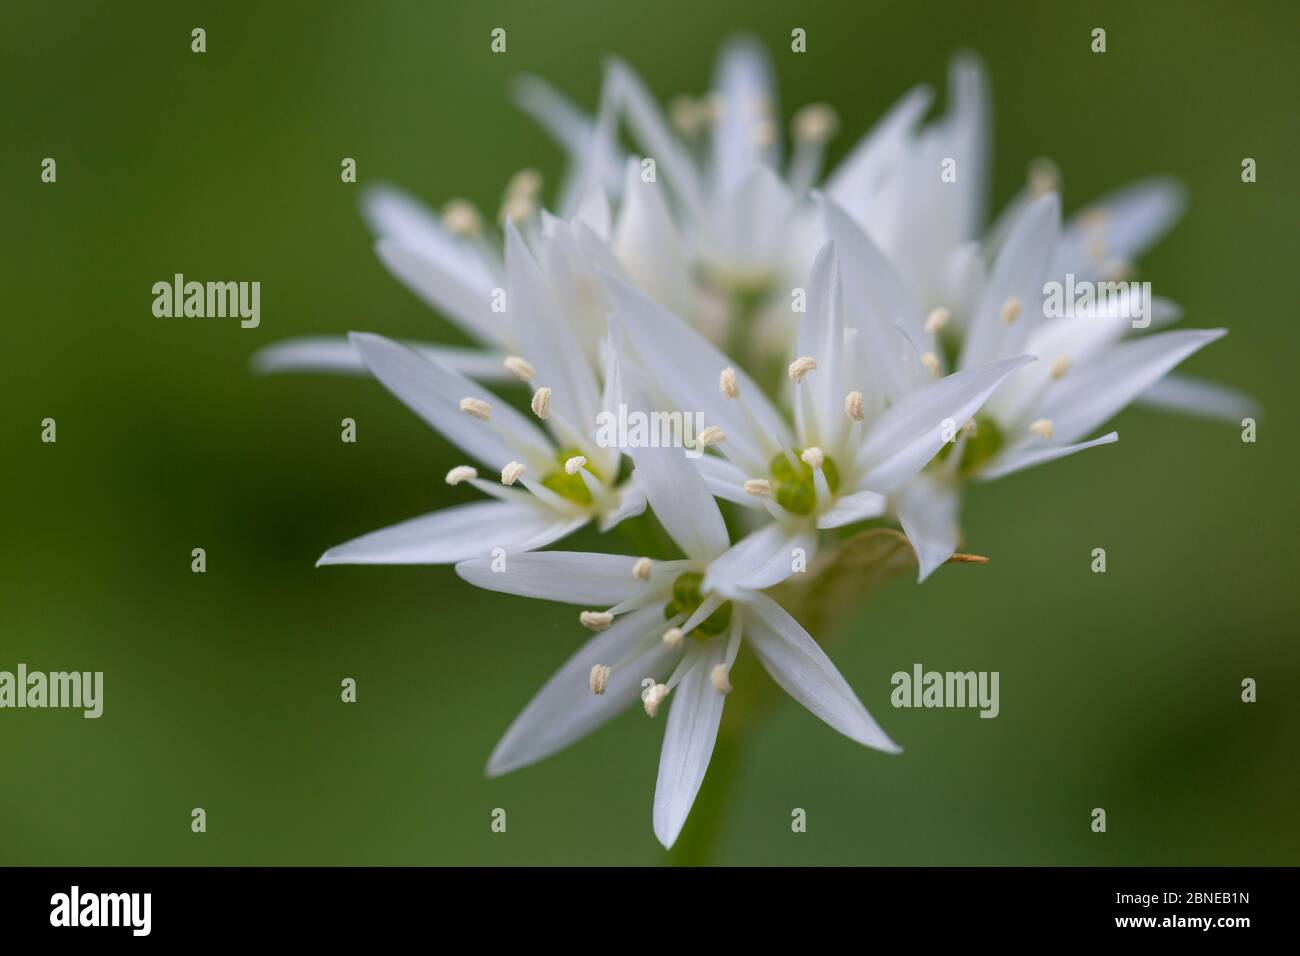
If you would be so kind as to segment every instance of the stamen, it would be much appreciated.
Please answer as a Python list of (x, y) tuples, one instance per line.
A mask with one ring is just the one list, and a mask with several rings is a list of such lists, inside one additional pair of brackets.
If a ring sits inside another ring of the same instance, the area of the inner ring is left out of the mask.
[(1050, 370), (1050, 374), (1052, 378), (1059, 379), (1064, 376), (1071, 366), (1070, 360), (1065, 356), (1060, 356), (1053, 361)]
[(791, 132), (794, 139), (801, 142), (824, 144), (838, 132), (839, 120), (836, 111), (829, 105), (822, 103), (814, 103), (806, 106), (797, 111), (791, 121)]
[(445, 481), (449, 485), (456, 485), (462, 482), (475, 479), (478, 475), (477, 470), (471, 466), (461, 465), (453, 468), (447, 473)]
[(1107, 224), (1108, 218), (1106, 210), (1101, 207), (1091, 207), (1079, 213), (1079, 220), (1084, 229), (1091, 233), (1098, 233), (1104, 230)]
[(744, 491), (750, 495), (760, 497), (770, 497), (772, 493), (772, 486), (770, 481), (766, 479), (749, 479), (744, 482)]
[(674, 649), (681, 646), (685, 638), (685, 634), (681, 628), (677, 627), (672, 627), (663, 634), (662, 641), (668, 647)]
[(729, 399), (733, 399), (738, 397), (739, 392), (736, 373), (733, 368), (727, 367), (722, 370), (719, 379), (719, 386), (723, 395)]
[(611, 673), (611, 669), (609, 666), (597, 664), (592, 667), (589, 677), (589, 684), (591, 692), (596, 695), (603, 695), (607, 688)]
[(924, 324), (924, 328), (926, 332), (933, 335), (939, 331), (948, 324), (952, 317), (951, 311), (944, 307), (936, 307), (928, 314)]
[(724, 664), (721, 663), (714, 666), (710, 674), (710, 679), (716, 692), (722, 695), (729, 694), (733, 688), (729, 679), (729, 668)]
[(536, 170), (531, 168), (524, 168), (515, 173), (508, 182), (506, 189), (507, 196), (514, 197), (535, 197), (540, 194), (543, 183), (542, 175)]
[(825, 455), (821, 448), (813, 446), (806, 449), (801, 453), (800, 457), (803, 462), (815, 469), (819, 469), (823, 466), (825, 459)]
[(669, 103), (669, 114), (672, 122), (685, 136), (692, 137), (699, 133), (710, 120), (708, 108), (704, 103), (684, 95), (673, 98)]
[(844, 402), (844, 410), (847, 417), (853, 421), (862, 422), (865, 418), (865, 410), (863, 397), (861, 391), (853, 390), (846, 395)]
[(531, 409), (536, 416), (540, 419), (545, 420), (549, 417), (550, 403), (552, 391), (550, 387), (540, 387), (535, 391), (531, 401)]
[(526, 360), (517, 356), (507, 356), (503, 361), (504, 367), (513, 374), (516, 378), (525, 383), (531, 382), (535, 373), (534, 367)]
[(701, 431), (697, 438), (697, 444), (701, 447), (705, 447), (725, 441), (725, 433), (719, 426), (713, 425), (707, 427)]
[(1008, 325), (1014, 323), (1019, 316), (1022, 310), (1022, 304), (1020, 299), (1015, 296), (1010, 296), (1003, 305), (1001, 309), (1001, 317), (1003, 322)]
[(1045, 439), (1051, 439), (1054, 433), (1053, 424), (1050, 419), (1043, 418), (1035, 421), (1029, 426), (1029, 431)]
[(771, 118), (763, 118), (756, 123), (754, 129), (754, 144), (759, 147), (767, 147), (777, 142), (779, 131), (776, 123)]
[(1059, 169), (1054, 162), (1045, 158), (1038, 158), (1031, 162), (1029, 166), (1027, 176), (1029, 192), (1032, 198), (1037, 198), (1059, 189), (1060, 181)]
[(442, 225), (449, 232), (454, 235), (467, 238), (472, 238), (480, 233), (482, 224), (480, 215), (476, 208), (469, 202), (463, 199), (452, 199), (445, 204), (442, 213)]
[(502, 468), (501, 475), (501, 484), (508, 486), (514, 485), (524, 474), (527, 470), (525, 465), (517, 461), (512, 461)]
[(464, 413), (483, 421), (490, 421), (491, 413), (491, 407), (489, 403), (481, 399), (470, 397), (466, 397), (459, 400), (459, 410)]
[(804, 356), (795, 359), (788, 367), (788, 374), (791, 380), (797, 383), (801, 382), (803, 378), (808, 372), (817, 369), (817, 364), (815, 359), (809, 356)]
[(584, 610), (579, 615), (580, 623), (585, 627), (593, 631), (598, 632), (604, 631), (610, 627), (614, 620), (614, 615), (608, 612), (604, 612), (588, 611)]
[(564, 467), (566, 474), (571, 475), (577, 475), (580, 470), (587, 464), (587, 460), (584, 456), (578, 455), (570, 458), (566, 460)]
[(933, 375), (939, 375), (941, 369), (939, 360), (937, 355), (931, 351), (927, 351), (920, 356), (920, 363)]
[(961, 430), (963, 435), (970, 437), (975, 437), (977, 434), (977, 425), (975, 419), (972, 418), (964, 424)]
[(667, 686), (663, 684), (656, 684), (645, 691), (643, 695), (643, 703), (646, 714), (651, 717), (655, 717), (663, 700), (667, 696), (668, 690)]
[(508, 219), (516, 223), (521, 222), (531, 217), (537, 211), (537, 205), (533, 197), (528, 195), (518, 194), (507, 197), (502, 206), (498, 218), (503, 223)]
[(634, 564), (632, 570), (632, 575), (636, 580), (645, 581), (650, 580), (652, 569), (652, 563), (650, 559), (646, 557), (640, 557)]

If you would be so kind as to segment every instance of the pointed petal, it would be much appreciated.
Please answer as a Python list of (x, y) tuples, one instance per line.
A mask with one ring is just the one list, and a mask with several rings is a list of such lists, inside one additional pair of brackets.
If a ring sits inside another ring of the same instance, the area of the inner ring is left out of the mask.
[(765, 145), (760, 133), (761, 125), (777, 115), (771, 65), (763, 48), (753, 38), (743, 37), (728, 41), (720, 54), (713, 87), (721, 99), (720, 115), (712, 128), (712, 160), (713, 188), (724, 195), (739, 187), (759, 165), (775, 165), (779, 139), (774, 138)]
[[(263, 348), (254, 354), (250, 362), (254, 371), (260, 374), (313, 372), (364, 376), (370, 374), (358, 352), (345, 336), (332, 337), (300, 337), (283, 340)], [(475, 349), (428, 345), (421, 343), (403, 343), (413, 350), (479, 382), (513, 381), (513, 377), (502, 363), (504, 355)]]
[(926, 465), (944, 447), (945, 420), (959, 428), (975, 414), (1001, 382), (1031, 359), (1021, 356), (990, 363), (961, 371), (925, 386), (886, 410), (871, 428), (859, 453), (859, 460), (869, 468), (859, 487), (888, 494)]
[(875, 125), (860, 139), (827, 179), (824, 192), (839, 205), (855, 214), (869, 214), (872, 196), (885, 178), (897, 165), (916, 126), (932, 102), (932, 90), (919, 85), (905, 93)]
[(808, 298), (809, 310), (799, 323), (796, 349), (798, 356), (811, 356), (817, 361), (817, 369), (794, 387), (796, 391), (807, 390), (810, 400), (807, 404), (816, 419), (812, 422), (803, 421), (805, 403), (796, 398), (796, 411), (800, 426), (799, 431), (806, 444), (829, 445), (838, 432), (843, 416), (843, 403), (846, 392), (842, 364), (844, 349), (843, 307), (839, 263), (833, 240), (829, 240), (821, 248), (814, 263), (809, 281)]
[(955, 553), (960, 538), (958, 519), (960, 498), (958, 490), (951, 482), (921, 474), (909, 481), (899, 490), (896, 505), (899, 520), (917, 556), (919, 568), (918, 581), (923, 581)]
[(713, 496), (757, 510), (765, 510), (762, 499), (745, 492), (744, 486), (747, 476), (735, 465), (723, 458), (706, 454), (695, 460), (694, 465), (704, 478), (710, 492)]
[(530, 502), (479, 501), (447, 508), (370, 533), (330, 549), (318, 560), (317, 565), (350, 564), (379, 564), (392, 565), (453, 563), (489, 554), (496, 548), (502, 548), (508, 555), (544, 546), (562, 538), (587, 522), (586, 518), (564, 518)]
[(725, 595), (732, 596), (743, 590), (757, 590), (773, 586), (793, 574), (794, 550), (802, 549), (805, 562), (817, 552), (817, 537), (815, 528), (808, 524), (789, 525), (773, 522), (747, 536), (711, 563), (702, 584), (703, 591), (716, 590)]
[(1052, 420), (1056, 442), (1063, 444), (1078, 440), (1107, 421), (1184, 359), (1204, 346), (1226, 334), (1226, 329), (1162, 332), (1124, 343), (1104, 351), (1077, 369), (1073, 369), (1046, 394), (1035, 415)]
[(1258, 416), (1260, 412), (1259, 404), (1247, 394), (1215, 383), (1187, 376), (1169, 374), (1143, 391), (1136, 400), (1139, 404), (1158, 409), (1237, 424), (1244, 418)]
[(644, 493), (655, 515), (668, 533), (689, 557), (699, 560), (711, 560), (728, 548), (729, 538), (723, 518), (702, 477), (679, 448), (643, 447), (628, 450), (636, 466), (632, 476)]
[(675, 691), (668, 718), (660, 760), (653, 810), (653, 825), (656, 836), (666, 848), (671, 847), (676, 840), (693, 804), (707, 769), (716, 740), (725, 698), (713, 688), (710, 678), (712, 668), (723, 661), (725, 642), (713, 639), (701, 652), (700, 659), (683, 677)]
[(1096, 439), (1076, 444), (1054, 445), (1042, 447), (1025, 447), (1020, 450), (1011, 450), (1004, 452), (979, 471), (977, 478), (982, 481), (989, 481), (1050, 461), (1065, 457), (1088, 448), (1113, 443), (1118, 440), (1118, 432), (1111, 432)]
[(611, 666), (625, 659), (636, 647), (664, 629), (663, 609), (655, 605), (622, 616), (606, 631), (592, 638), (555, 673), (512, 723), (492, 753), (486, 770), (489, 776), (496, 777), (544, 759), (598, 728), (638, 699), (643, 677), (661, 678), (680, 654), (657, 640), (642, 654), (615, 670), (603, 695), (590, 693), (589, 674), (595, 664)]
[[(1054, 259), (1053, 275), (1075, 274), (1076, 281), (1098, 279), (1112, 261), (1132, 261), (1166, 234), (1181, 216), (1186, 204), (1185, 190), (1177, 181), (1164, 177), (1153, 177), (1127, 185), (1104, 196), (1069, 219)], [(1099, 257), (1092, 252), (1099, 245), (1104, 254)]]
[(495, 570), (493, 558), (482, 557), (460, 562), (456, 566), (457, 575), (471, 584), (489, 590), (521, 596), (598, 608), (610, 607), (652, 586), (632, 576), (636, 557), (586, 552), (547, 551), (521, 554), (507, 558), (501, 571)]
[(693, 303), (686, 254), (666, 203), (660, 182), (642, 182), (639, 162), (632, 158), (627, 164), (622, 201), (614, 230), (613, 249), (617, 258), (637, 287), (647, 292), (658, 302), (671, 311), (685, 314)]
[[(524, 454), (539, 466), (551, 467), (551, 445), (544, 433), (510, 406), (500, 401), (481, 386), (393, 341), (369, 333), (353, 333), (348, 338), (367, 366), (384, 387), (433, 428), (472, 457), (496, 469)], [(479, 398), (492, 406), (492, 423), (482, 422), (460, 411), (458, 402), (465, 397)]]
[(818, 518), (817, 525), (819, 529), (831, 529), (861, 521), (879, 517), (887, 511), (887, 498), (883, 495), (867, 489), (846, 495), (836, 500), (833, 506)]
[(813, 639), (782, 607), (765, 595), (756, 593), (747, 597), (744, 604), (745, 635), (756, 655), (778, 685), (828, 725), (857, 742), (890, 753), (899, 753), (902, 749), (890, 739), (871, 716), (833, 664)]

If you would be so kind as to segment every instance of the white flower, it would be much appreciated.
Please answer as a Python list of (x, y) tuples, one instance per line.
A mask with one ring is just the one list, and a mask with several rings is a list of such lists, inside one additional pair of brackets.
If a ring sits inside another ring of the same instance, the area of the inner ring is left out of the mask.
[[(883, 515), (887, 496), (924, 467), (945, 446), (948, 431), (972, 417), (997, 386), (1028, 359), (1006, 358), (934, 381), (904, 334), (891, 330), (879, 344), (845, 328), (835, 244), (827, 243), (818, 255), (809, 284), (809, 310), (800, 323), (796, 350), (790, 365), (795, 415), (793, 429), (753, 380), (686, 324), (617, 278), (608, 280), (616, 314), (650, 378), (675, 409), (703, 413), (705, 421), (724, 437), (714, 446), (724, 457), (704, 456), (697, 463), (714, 495), (770, 513), (775, 521), (738, 545), (712, 567), (710, 584), (722, 590), (769, 587), (792, 573), (792, 553), (799, 549), (809, 558), (817, 549), (819, 531)], [(887, 348), (894, 354), (910, 353), (913, 365), (899, 372), (915, 378), (892, 404), (873, 376), (867, 353), (874, 348)], [(874, 329), (865, 319), (859, 327)]]
[(672, 694), (655, 792), (653, 820), (655, 834), (666, 848), (674, 844), (703, 780), (716, 739), (726, 693), (731, 689), (729, 675), (743, 638), (780, 687), (832, 727), (859, 743), (894, 754), (901, 751), (876, 723), (819, 646), (795, 620), (771, 598), (758, 592), (716, 593), (705, 585), (713, 562), (729, 548), (722, 515), (700, 476), (676, 448), (647, 448), (635, 450), (635, 478), (665, 528), (687, 558), (668, 562), (597, 553), (537, 552), (511, 557), (504, 571), (496, 571), (490, 558), (460, 562), (455, 569), (465, 581), (492, 590), (607, 610), (582, 614), (585, 625), (603, 630), (562, 666), (513, 722), (492, 754), (486, 771), (493, 777), (539, 761), (586, 735), (640, 698), (645, 710), (654, 716)]
[[(645, 509), (644, 498), (634, 486), (616, 486), (619, 451), (597, 447), (579, 421), (595, 422), (594, 385), (578, 371), (586, 365), (568, 366), (561, 351), (562, 340), (532, 354), (536, 374), (554, 385), (539, 387), (533, 407), (544, 419), (542, 428), (479, 385), (404, 346), (376, 335), (352, 334), (351, 343), (374, 376), (402, 402), (456, 446), (500, 476), (500, 481), (479, 478), (475, 468), (460, 465), (447, 475), (449, 484), (467, 482), (497, 500), (453, 506), (383, 529), (328, 550), (318, 564), (446, 564), (499, 549), (506, 553), (524, 551), (554, 542), (594, 519), (605, 529)], [(545, 329), (545, 316), (534, 317)]]
[[(883, 254), (843, 211), (828, 200), (824, 205), (827, 228), (846, 264), (845, 300), (848, 314), (866, 317), (880, 340), (890, 335), (890, 323), (910, 330), (938, 361), (945, 341), (958, 347), (957, 374), (1012, 355), (1029, 354), (1040, 360), (1019, 370), (992, 395), (983, 411), (967, 424), (943, 458), (897, 493), (891, 505), (918, 554), (922, 579), (950, 557), (958, 543), (958, 494), (965, 478), (988, 480), (1118, 439), (1115, 432), (1090, 440), (1083, 440), (1194, 351), (1225, 334), (1223, 330), (1159, 332), (1121, 343), (1131, 326), (1130, 311), (1122, 300), (1095, 315), (1049, 319), (1044, 317), (1044, 285), (1052, 278), (1060, 227), (1059, 197), (1050, 192), (1026, 204), (1008, 229), (967, 324), (955, 341), (951, 327), (928, 328), (918, 304)], [(907, 395), (916, 382), (889, 350), (872, 350), (878, 376), (895, 395)], [(1153, 326), (1176, 314), (1163, 306)]]

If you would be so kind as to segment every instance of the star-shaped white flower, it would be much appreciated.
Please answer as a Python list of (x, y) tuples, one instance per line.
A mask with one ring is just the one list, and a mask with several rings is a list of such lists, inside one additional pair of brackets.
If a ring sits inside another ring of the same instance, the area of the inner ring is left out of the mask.
[(744, 640), (779, 686), (829, 725), (859, 743), (894, 754), (901, 751), (881, 729), (816, 642), (777, 602), (763, 593), (739, 591), (724, 595), (707, 587), (711, 564), (728, 549), (728, 535), (721, 515), (703, 480), (678, 448), (633, 449), (636, 482), (642, 487), (657, 517), (686, 557), (672, 562), (598, 553), (536, 552), (509, 558), (504, 568), (485, 557), (458, 563), (457, 574), (471, 583), (490, 590), (586, 606), (579, 620), (599, 633), (561, 667), (510, 726), (488, 761), (488, 774), (494, 777), (543, 759), (586, 735), (640, 698), (647, 713), (654, 717), (672, 694), (655, 791), (653, 821), (655, 834), (666, 848), (676, 841), (705, 775), (720, 724), (732, 666)]

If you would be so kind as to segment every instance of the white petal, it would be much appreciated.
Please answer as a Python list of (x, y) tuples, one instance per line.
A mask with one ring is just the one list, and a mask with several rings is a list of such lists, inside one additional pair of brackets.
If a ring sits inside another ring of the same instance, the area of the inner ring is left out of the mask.
[[(395, 342), (373, 334), (353, 333), (349, 338), (369, 369), (384, 386), (428, 424), (468, 454), (495, 469), (499, 469), (510, 461), (526, 456), (535, 467), (548, 468), (553, 464), (550, 440), (532, 422), (477, 384)], [(467, 396), (489, 402), (492, 408), (492, 422), (483, 422), (460, 411), (459, 401)]]
[[(312, 372), (355, 375), (369, 375), (359, 353), (345, 336), (332, 337), (302, 337), (287, 339), (262, 348), (251, 359), (252, 369), (261, 374)], [(513, 377), (503, 364), (504, 354), (466, 348), (411, 343), (404, 343), (411, 349), (479, 382), (513, 381)]]
[(615, 527), (624, 520), (641, 515), (645, 511), (647, 503), (644, 491), (634, 482), (629, 481), (619, 489), (620, 497), (617, 506), (603, 515), (600, 520), (599, 529), (602, 533)]
[(592, 638), (555, 673), (513, 722), (492, 753), (487, 768), (488, 776), (498, 776), (544, 759), (598, 728), (639, 698), (641, 679), (662, 677), (681, 653), (656, 640), (643, 655), (615, 669), (602, 696), (590, 692), (589, 677), (592, 666), (618, 664), (642, 642), (665, 628), (662, 608), (654, 605), (619, 617), (608, 630)]
[(685, 314), (693, 303), (686, 254), (671, 217), (660, 182), (642, 182), (639, 162), (632, 158), (627, 165), (622, 201), (614, 231), (613, 251), (637, 287), (650, 293), (653, 298), (669, 310)]
[(489, 554), (496, 548), (504, 549), (507, 555), (545, 546), (563, 537), (585, 524), (586, 518), (564, 518), (532, 502), (479, 501), (447, 508), (376, 531), (330, 549), (318, 560), (317, 565), (348, 564), (379, 564), (392, 565), (453, 563)]
[(445, 230), (436, 216), (423, 203), (390, 184), (379, 184), (362, 188), (362, 214), (376, 238), (395, 240), (438, 266), (441, 272), (474, 289), (490, 289), (493, 284), (493, 269), (485, 259), (480, 247)]
[(747, 597), (744, 604), (745, 636), (754, 652), (777, 684), (814, 714), (833, 728), (857, 742), (890, 753), (899, 753), (902, 749), (889, 738), (874, 720), (821, 648), (783, 608), (766, 595), (756, 593)]
[(932, 90), (921, 85), (908, 91), (856, 144), (826, 181), (825, 193), (838, 204), (856, 215), (870, 214), (872, 196), (885, 178), (896, 166), (903, 154), (903, 150), (917, 124), (928, 108), (932, 99)]
[(765, 510), (763, 499), (745, 492), (744, 487), (747, 476), (735, 465), (723, 458), (706, 454), (695, 460), (694, 465), (704, 478), (710, 492), (714, 496), (754, 509)]
[(424, 302), (458, 324), (472, 336), (486, 343), (507, 349), (509, 341), (508, 330), (500, 315), (493, 312), (491, 307), (495, 281), (490, 278), (482, 279), (458, 271), (462, 266), (445, 264), (430, 257), (428, 253), (399, 239), (381, 238), (375, 244), (376, 254), (387, 269)]
[[(736, 365), (695, 330), (637, 290), (617, 278), (605, 278), (615, 310), (632, 345), (649, 368), (655, 369), (659, 384), (680, 409), (704, 413), (706, 425), (719, 425), (727, 436), (722, 450), (730, 457), (740, 454), (757, 473), (778, 449), (772, 445), (773, 439), (791, 445), (790, 433), (780, 415), (754, 381), (743, 370), (735, 368), (741, 398), (733, 401), (724, 397), (717, 386), (720, 372)], [(744, 402), (765, 434), (756, 433), (736, 403)]]
[(923, 581), (955, 553), (959, 540), (958, 516), (960, 500), (958, 489), (948, 481), (921, 473), (899, 489), (896, 505), (899, 520), (917, 556), (919, 567), (918, 581)]
[(632, 568), (639, 558), (627, 556), (584, 552), (547, 551), (521, 554), (507, 558), (501, 571), (495, 570), (493, 557), (482, 557), (460, 562), (456, 566), (456, 573), (471, 584), (489, 590), (521, 596), (600, 608), (614, 606), (650, 585), (633, 577)]
[(1092, 447), (1113, 443), (1118, 440), (1118, 432), (1111, 432), (1096, 439), (1076, 444), (1056, 444), (1039, 447), (1025, 446), (1018, 450), (1004, 451), (980, 470), (977, 476), (982, 481), (993, 480), (1039, 464), (1058, 459)]
[[(817, 362), (817, 370), (795, 386), (797, 419), (803, 444), (829, 446), (839, 433), (844, 417), (843, 404), (846, 391), (842, 366), (844, 347), (843, 305), (839, 262), (833, 241), (827, 241), (822, 247), (814, 263), (808, 285), (808, 313), (799, 321), (796, 352), (800, 356), (812, 356)], [(806, 406), (812, 410), (815, 421), (807, 422), (803, 411)], [(810, 400), (806, 403), (797, 397), (805, 389)]]
[[(1099, 279), (1111, 260), (1133, 260), (1162, 237), (1180, 217), (1186, 204), (1185, 191), (1174, 179), (1155, 177), (1130, 184), (1104, 196), (1071, 218), (1067, 224), (1054, 260), (1053, 276), (1074, 272), (1077, 281)], [(1089, 252), (1099, 240), (1105, 254), (1100, 258)]]
[(1255, 400), (1245, 393), (1214, 383), (1191, 377), (1170, 374), (1150, 386), (1137, 397), (1136, 402), (1149, 407), (1237, 424), (1245, 417), (1257, 416), (1261, 410)]
[(1164, 332), (1123, 343), (1101, 353), (1060, 379), (1046, 395), (1034, 414), (1052, 421), (1056, 442), (1063, 444), (1078, 440), (1107, 421), (1189, 355), (1226, 334), (1226, 329)]
[(818, 517), (817, 524), (818, 529), (830, 529), (878, 517), (884, 514), (887, 508), (887, 497), (874, 491), (864, 490), (851, 493), (837, 499), (832, 507)]
[(690, 558), (710, 561), (728, 548), (729, 538), (722, 516), (702, 477), (686, 457), (682, 449), (655, 447), (629, 449), (635, 465), (633, 476), (665, 530)]
[(594, 428), (596, 415), (599, 409), (599, 393), (593, 370), (571, 324), (562, 319), (551, 289), (512, 221), (507, 220), (505, 227), (506, 266), (508, 278), (507, 309), (523, 356), (535, 367), (535, 385), (552, 388), (554, 406), (565, 411), (579, 428)]
[(666, 848), (671, 847), (676, 840), (693, 804), (707, 769), (715, 743), (725, 697), (713, 688), (710, 676), (713, 667), (723, 662), (725, 642), (714, 639), (703, 649), (697, 662), (683, 677), (675, 690), (665, 732), (654, 799), (653, 824), (656, 836)]
[[(969, 324), (959, 365), (965, 368), (1021, 352), (1027, 338), (1043, 321), (1043, 285), (1060, 230), (1060, 201), (1057, 194), (1049, 193), (1028, 203), (1012, 225), (994, 263), (980, 301)], [(1020, 315), (1009, 325), (1002, 317), (1004, 306), (1012, 297), (1020, 301)]]
[(945, 437), (945, 421), (958, 430), (970, 419), (1004, 379), (1031, 359), (1022, 356), (1001, 360), (955, 373), (923, 387), (886, 410), (869, 431), (859, 454), (859, 460), (869, 468), (859, 487), (887, 494), (918, 472), (942, 449)]
[(713, 189), (724, 195), (739, 187), (759, 165), (775, 165), (778, 138), (765, 145), (758, 134), (762, 123), (777, 115), (771, 65), (763, 48), (751, 38), (737, 38), (728, 42), (720, 54), (713, 87), (720, 97), (720, 115), (712, 128)]
[(802, 549), (804, 561), (810, 560), (817, 550), (817, 534), (811, 524), (788, 525), (773, 522), (747, 536), (711, 563), (702, 584), (702, 590), (716, 590), (725, 595), (732, 596), (743, 590), (752, 589), (757, 590), (773, 586), (794, 573), (795, 549)]

